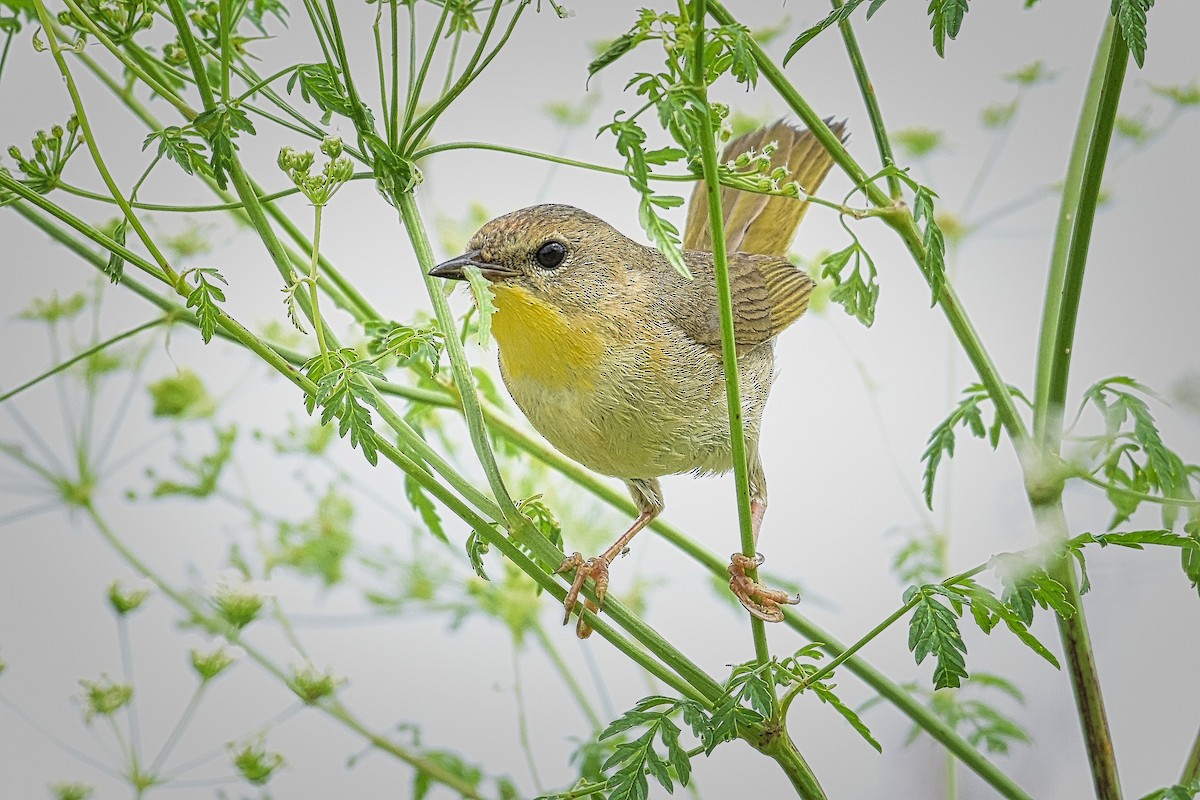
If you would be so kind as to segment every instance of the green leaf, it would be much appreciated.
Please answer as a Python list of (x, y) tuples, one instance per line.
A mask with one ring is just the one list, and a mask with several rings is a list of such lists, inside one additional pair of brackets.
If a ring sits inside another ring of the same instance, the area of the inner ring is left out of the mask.
[(255, 129), (247, 114), (238, 107), (221, 103), (197, 116), (192, 125), (204, 136), (209, 145), (210, 151), (209, 163), (214, 179), (222, 189), (227, 188), (227, 176), (234, 167), (238, 146), (235, 141), (242, 133), (255, 134)]
[[(113, 284), (120, 283), (123, 274), (125, 259), (116, 252), (111, 252), (103, 270)], [(128, 218), (122, 218), (112, 231), (111, 238), (118, 244), (124, 246), (127, 238)]]
[(490, 341), (492, 318), (496, 311), (490, 280), (484, 277), (479, 267), (471, 265), (464, 269), (464, 274), (467, 278), (478, 313), (476, 330), (479, 344), (486, 348)]
[(611, 64), (630, 51), (647, 38), (647, 33), (639, 27), (635, 27), (612, 41), (607, 48), (589, 63), (587, 70), (589, 79), (598, 72)]
[(873, 748), (882, 754), (882, 746), (874, 737), (870, 730), (855, 711), (844, 704), (832, 691), (833, 687), (819, 681), (812, 686), (817, 697), (835, 709)]
[(314, 102), (324, 113), (321, 124), (329, 124), (333, 112), (350, 119), (354, 119), (354, 110), (347, 93), (333, 67), (326, 63), (300, 64), (289, 79), (286, 86), (289, 94), (299, 85), (301, 97), (305, 102)]
[[(971, 384), (963, 392), (964, 397), (950, 414), (934, 428), (927, 441), (927, 447), (920, 458), (925, 464), (923, 479), (923, 493), (928, 507), (932, 508), (932, 497), (937, 473), (943, 456), (953, 457), (956, 440), (954, 429), (961, 426), (967, 428), (974, 437), (985, 440), (995, 449), (999, 441), (999, 421), (997, 417), (989, 427), (984, 422), (981, 405), (992, 400), (983, 384)], [(1009, 385), (1008, 390), (1013, 396), (1027, 401), (1024, 394), (1016, 387)]]
[(466, 541), (466, 551), (471, 565), (477, 576), (486, 581), (491, 581), (485, 571), (483, 564), (482, 556), (489, 551), (490, 546), (479, 531), (472, 531)]
[(945, 280), (945, 244), (942, 232), (935, 219), (933, 199), (938, 195), (927, 187), (919, 185), (914, 195), (913, 216), (918, 225), (924, 218), (925, 226), (923, 241), (925, 256), (920, 266), (930, 286), (932, 295), (931, 305), (936, 305)]
[[(829, 27), (839, 24), (850, 16), (864, 0), (849, 0), (842, 5), (836, 8), (818, 23), (803, 32), (794, 40), (785, 54), (782, 62), (784, 66), (809, 42)], [(884, 0), (874, 0), (868, 14), (868, 18), (883, 4)]]
[(190, 276), (194, 281), (194, 285), (187, 297), (185, 307), (194, 308), (202, 338), (205, 344), (209, 343), (215, 333), (220, 315), (219, 304), (226, 300), (225, 292), (214, 282), (216, 281), (228, 286), (227, 280), (214, 268), (198, 268), (187, 271), (180, 277), (181, 281)]
[(1014, 610), (1000, 601), (990, 590), (973, 581), (969, 581), (959, 585), (970, 597), (972, 614), (976, 622), (984, 633), (990, 634), (997, 620), (1002, 620), (1010, 631), (1024, 644), (1055, 667), (1060, 668), (1058, 660), (1049, 649), (1028, 630), (1028, 623)]
[(406, 474), (404, 482), (405, 495), (413, 509), (417, 511), (427, 530), (439, 540), (449, 543), (449, 539), (444, 529), (436, 506), (421, 484), (410, 475)]
[(968, 0), (930, 0), (927, 12), (930, 17), (930, 28), (933, 34), (933, 45), (939, 56), (944, 58), (946, 38), (955, 39), (960, 31), (963, 18), (968, 11)]
[(168, 126), (162, 130), (153, 132), (147, 136), (143, 143), (143, 150), (147, 149), (154, 140), (158, 142), (157, 154), (175, 162), (187, 175), (193, 175), (198, 171), (208, 174), (209, 166), (204, 157), (204, 145), (202, 141), (193, 141), (189, 136), (198, 135), (177, 126)]
[(1154, 0), (1112, 0), (1111, 13), (1115, 17), (1122, 36), (1126, 42), (1135, 61), (1139, 68), (1143, 67), (1147, 42), (1147, 12), (1154, 4)]
[[(821, 263), (821, 276), (832, 279), (835, 285), (830, 294), (830, 299), (842, 306), (844, 310), (867, 328), (873, 324), (880, 290), (877, 281), (877, 272), (874, 262), (855, 237), (853, 243), (842, 250), (827, 256)], [(849, 275), (843, 276), (843, 271), (852, 258), (854, 265)]]
[(1048, 609), (1052, 609), (1064, 619), (1068, 619), (1075, 614), (1075, 607), (1070, 603), (1066, 588), (1047, 573), (1046, 569), (1021, 554), (1006, 553), (993, 556), (988, 565), (996, 572), (1004, 587), (1001, 599), (1018, 617), (1026, 625), (1032, 624), (1034, 605)]
[(378, 446), (368, 406), (377, 406), (377, 400), (368, 378), (384, 379), (382, 372), (369, 361), (354, 360), (357, 354), (348, 348), (311, 358), (302, 368), (307, 376), (317, 384), (317, 391), (314, 397), (306, 397), (305, 404), (310, 414), (317, 406), (323, 410), (320, 419), (322, 425), (329, 425), (334, 419), (338, 420), (337, 434), (343, 439), (348, 435), (352, 448), (359, 448), (372, 467), (378, 464)]
[(934, 688), (957, 687), (968, 677), (963, 656), (967, 651), (956, 621), (956, 613), (932, 595), (937, 586), (926, 586), (916, 590), (919, 597), (910, 624), (908, 646), (919, 666), (927, 656), (932, 655), (937, 662), (933, 676)]

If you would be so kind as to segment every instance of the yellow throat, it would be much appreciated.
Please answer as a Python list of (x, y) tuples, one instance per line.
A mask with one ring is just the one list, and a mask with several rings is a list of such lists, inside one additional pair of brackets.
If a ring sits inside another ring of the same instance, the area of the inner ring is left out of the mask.
[(590, 386), (592, 370), (605, 350), (598, 334), (589, 322), (566, 314), (555, 306), (536, 297), (524, 288), (501, 284), (492, 284), (497, 311), (493, 318), (492, 329), (498, 345), (501, 364), (509, 381), (534, 381), (550, 387), (559, 387), (571, 384)]

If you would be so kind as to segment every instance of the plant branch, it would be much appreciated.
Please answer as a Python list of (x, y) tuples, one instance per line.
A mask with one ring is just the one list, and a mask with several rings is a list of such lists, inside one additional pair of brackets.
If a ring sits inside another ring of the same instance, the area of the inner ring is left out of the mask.
[[(755, 558), (756, 545), (752, 524), (747, 456), (732, 305), (729, 270), (720, 193), (721, 188), (717, 174), (718, 158), (710, 110), (708, 106), (705, 58), (706, 0), (693, 0), (691, 9), (695, 50), (689, 60), (692, 88), (701, 104), (696, 110), (700, 123), (700, 139), (701, 163), (711, 236), (721, 332), (721, 345), (729, 430), (738, 515), (741, 552), (749, 558)], [(756, 660), (760, 666), (769, 663), (770, 657), (763, 621), (751, 615), (750, 620)], [(757, 570), (747, 570), (747, 576), (752, 580), (757, 581)]]
[(18, 386), (0, 395), (0, 404), (45, 380), (98, 353), (120, 342), (133, 337), (146, 330), (165, 324), (171, 323), (174, 319), (168, 314), (146, 322), (115, 335), (91, 347), (68, 359), (57, 364), (48, 370)]
[[(102, 537), (130, 567), (152, 583), (189, 616), (189, 621), (198, 624), (214, 635), (222, 636), (241, 649), (265, 670), (286, 685), (291, 685), (291, 677), (239, 632), (211, 613), (196, 600), (173, 587), (146, 563), (136, 556), (116, 534), (89, 499), (82, 504), (82, 509)], [(335, 699), (327, 702), (318, 702), (312, 705), (365, 738), (375, 747), (392, 755), (467, 798), (483, 799), (471, 784), (444, 767), (437, 761), (412, 752), (387, 738), (370, 730), (347, 710), (340, 702)]]
[[(894, 204), (890, 197), (871, 181), (870, 177), (847, 151), (838, 138), (794, 88), (780, 69), (757, 43), (750, 38), (747, 43), (762, 76), (772, 85), (784, 101), (805, 124), (838, 165), (862, 191), (872, 204), (887, 210), (882, 219), (898, 233), (917, 264), (925, 264), (925, 249), (921, 235), (911, 214), (905, 206)], [(996, 407), (996, 412), (1021, 458), (1025, 455), (1028, 433), (1007, 385), (962, 306), (951, 284), (946, 281), (937, 299), (954, 333)], [(736, 20), (718, 0), (710, 0), (708, 7), (710, 13), (720, 24), (736, 24)]]
[[(1111, 18), (1106, 25), (1092, 74), (1071, 159), (1060, 219), (1060, 234), (1066, 217), (1070, 216), (1070, 240), (1063, 253), (1058, 236), (1048, 282), (1046, 309), (1039, 344), (1039, 367), (1035, 398), (1035, 430), (1039, 430), (1039, 459), (1025, 481), (1037, 522), (1048, 541), (1062, 541), (1070, 536), (1061, 498), (1064, 474), (1054, 467), (1061, 444), (1063, 412), (1082, 286), (1099, 194), (1130, 50)], [(1068, 599), (1077, 610), (1069, 619), (1057, 619), (1097, 796), (1103, 800), (1120, 800), (1122, 793), (1095, 657), (1081, 601), (1074, 562), (1064, 558), (1051, 570), (1052, 577), (1068, 589)]]
[[(874, 88), (867, 72), (866, 66), (849, 18), (848, 17), (839, 23), (839, 29), (857, 82), (864, 102), (883, 165), (895, 163), (895, 159)], [(902, 185), (895, 175), (888, 174), (887, 181), (892, 202), (899, 202), (902, 198)], [(841, 8), (844, 4), (843, 0), (831, 0), (834, 8)]]

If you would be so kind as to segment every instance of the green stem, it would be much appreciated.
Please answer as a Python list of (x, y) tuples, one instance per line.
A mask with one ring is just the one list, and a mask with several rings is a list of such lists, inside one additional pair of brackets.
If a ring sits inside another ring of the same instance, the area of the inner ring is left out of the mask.
[(604, 723), (596, 712), (570, 668), (563, 658), (557, 647), (540, 622), (534, 621), (533, 626), (533, 632), (538, 643), (548, 657), (571, 694), (576, 703), (587, 719), (593, 731), (598, 732), (604, 727)]
[[(896, 163), (873, 85), (869, 78), (863, 57), (848, 17), (838, 25), (857, 82), (863, 99), (883, 164)], [(895, 175), (888, 174), (887, 180), (890, 196), (893, 201), (902, 200), (902, 185)], [(832, 4), (835, 9), (844, 6), (843, 0), (832, 0)]]
[(1034, 400), (1034, 421), (1035, 441), (1044, 449), (1054, 446), (1054, 440), (1061, 439), (1062, 409), (1058, 413), (1058, 434), (1050, 431), (1052, 371), (1056, 352), (1060, 350), (1056, 342), (1073, 227), (1079, 213), (1084, 171), (1089, 150), (1089, 144), (1097, 116), (1108, 54), (1111, 50), (1114, 27), (1111, 23), (1105, 27), (1092, 68), (1068, 163), (1051, 253), (1038, 348)]
[(209, 684), (208, 680), (201, 680), (198, 684), (184, 710), (164, 742), (159, 752), (155, 757), (147, 770), (148, 774), (152, 777), (156, 777), (177, 744), (180, 738), (190, 724)]
[[(852, 157), (836, 136), (794, 88), (779, 68), (753, 39), (747, 43), (763, 78), (776, 90), (784, 101), (812, 132), (834, 161), (862, 191), (872, 204), (888, 210), (880, 217), (897, 232), (917, 264), (925, 263), (925, 249), (920, 232), (907, 208), (894, 203), (888, 195), (870, 181), (870, 177)], [(1028, 432), (1006, 383), (966, 314), (951, 284), (946, 281), (937, 299), (955, 335), (994, 403), (998, 417), (1012, 440), (1019, 456), (1026, 455)], [(737, 24), (735, 19), (718, 0), (709, 0), (709, 12), (720, 24)]]
[[(1045, 393), (1047, 406), (1041, 410), (1047, 417), (1042, 444), (1057, 451), (1057, 443), (1062, 431), (1062, 409), (1065, 403), (1075, 330), (1089, 248), (1105, 166), (1114, 127), (1129, 54), (1128, 46), (1110, 19), (1101, 46), (1100, 53), (1107, 52), (1096, 100), (1095, 119), (1090, 131), (1081, 179), (1078, 185), (1078, 206), (1075, 212), (1066, 261), (1052, 347), (1048, 347), (1050, 364)], [(1050, 338), (1050, 331), (1042, 332), (1042, 339)]]
[[(1030, 800), (1030, 796), (909, 693), (856, 655), (844, 663), (847, 669), (954, 754), (1002, 795), (1011, 800)], [(495, 409), (486, 407), (491, 428), (608, 503), (627, 513), (636, 512), (627, 497), (541, 442), (525, 434), (520, 425)], [(668, 541), (715, 575), (724, 575), (727, 562), (705, 550), (661, 518), (650, 526)], [(24, 204), (16, 204), (15, 210), (53, 238), (99, 269), (103, 268), (104, 260)], [(783, 623), (810, 641), (822, 642), (824, 650), (835, 658), (846, 649), (832, 634), (790, 610)], [(461, 410), (458, 402), (449, 394), (389, 383), (380, 387), (382, 391), (410, 398), (415, 401)], [(122, 285), (168, 313), (179, 315), (182, 320), (195, 324), (181, 307), (162, 298), (133, 278), (128, 276)], [(234, 344), (250, 347), (223, 328), (216, 333)], [(293, 364), (304, 362), (305, 356), (294, 354), (288, 357)], [(459, 508), (449, 503), (450, 511), (459, 514)]]
[(162, 316), (115, 335), (81, 352), (75, 356), (54, 366), (48, 370), (5, 393), (0, 395), (0, 404), (45, 380), (98, 353), (126, 339), (131, 338), (144, 331), (172, 321), (171, 316)]
[[(1038, 383), (1035, 390), (1035, 430), (1040, 430), (1038, 462), (1027, 473), (1027, 489), (1036, 518), (1047, 542), (1066, 541), (1071, 532), (1060, 500), (1065, 476), (1050, 465), (1055, 464), (1061, 445), (1064, 406), (1083, 279), (1099, 195), (1129, 55), (1128, 46), (1111, 18), (1106, 25), (1089, 85), (1064, 192), (1060, 228), (1070, 215), (1070, 239), (1063, 255), (1060, 241), (1056, 241), (1048, 282), (1046, 310), (1039, 342)], [(1068, 589), (1067, 599), (1077, 610), (1069, 619), (1058, 617), (1058, 625), (1086, 745), (1095, 789), (1100, 800), (1120, 800), (1122, 793), (1095, 657), (1080, 597), (1074, 561), (1062, 558), (1051, 570), (1051, 576)]]
[[(88, 499), (82, 505), (83, 510), (102, 537), (131, 568), (150, 581), (188, 615), (189, 621), (200, 625), (213, 634), (223, 636), (246, 653), (255, 662), (286, 685), (290, 685), (291, 677), (256, 647), (188, 595), (176, 589), (134, 554), (115, 533)], [(385, 737), (370, 730), (337, 701), (312, 705), (362, 736), (373, 745), (426, 774), (433, 780), (443, 784), (467, 798), (483, 800), (471, 784), (436, 761), (413, 753)]]
[(1187, 786), (1189, 782), (1200, 782), (1200, 732), (1198, 732), (1180, 778), (1180, 784)]
[[(706, 0), (693, 0), (691, 12), (695, 30), (693, 34), (695, 50), (689, 62), (692, 86), (703, 106), (699, 108), (701, 161), (711, 234), (719, 316), (729, 430), (738, 514), (741, 552), (751, 559), (756, 555), (755, 533), (752, 526), (748, 466), (729, 273), (728, 254), (726, 250), (719, 182), (717, 171), (718, 158), (710, 111), (708, 106), (705, 61), (705, 45)], [(764, 622), (751, 615), (750, 620), (756, 660), (762, 666), (770, 660)], [(747, 575), (753, 582), (757, 580), (757, 570), (747, 570)]]
[(329, 351), (325, 336), (325, 327), (319, 311), (317, 286), (319, 277), (318, 265), (322, 220), (323, 204), (316, 204), (314, 211), (314, 230), (312, 242), (312, 254), (309, 275), (309, 290), (311, 309), (311, 319), (316, 335), (321, 356), (326, 372), (330, 370)]
[(522, 518), (506, 489), (489, 441), (476, 387), (461, 341), (458, 337), (453, 315), (439, 281), (427, 275), (436, 264), (430, 243), (412, 192), (406, 192), (399, 195), (396, 199), (405, 228), (413, 248), (440, 328), (443, 333), (454, 379), (467, 424), (471, 441), (496, 501), (510, 525)]
[[(158, 95), (172, 105), (190, 121), (198, 114), (189, 106), (170, 88), (149, 74), (135, 61), (111, 40), (91, 19), (87, 12), (82, 9), (75, 0), (65, 0), (66, 5), (72, 12), (74, 19), (79, 20), (87, 30), (133, 74), (141, 80)], [(48, 26), (39, 12), (39, 19), (49, 38), (54, 31), (59, 30), (57, 25)]]
[(121, 209), (122, 213), (162, 271), (173, 280), (177, 275), (143, 226), (119, 190), (101, 155), (73, 76), (62, 54), (58, 39), (53, 30), (50, 16), (42, 0), (36, 0), (36, 10), (57, 66), (64, 79), (84, 138), (95, 165), (110, 193)]
[(772, 733), (765, 742), (750, 739), (750, 744), (773, 759), (783, 768), (799, 797), (803, 800), (825, 800), (826, 796), (815, 775), (784, 728)]

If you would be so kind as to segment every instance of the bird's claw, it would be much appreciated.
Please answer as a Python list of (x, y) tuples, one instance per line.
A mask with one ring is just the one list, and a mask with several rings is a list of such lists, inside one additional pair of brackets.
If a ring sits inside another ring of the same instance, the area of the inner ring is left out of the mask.
[[(609, 582), (608, 561), (602, 556), (584, 559), (581, 553), (575, 552), (564, 560), (554, 572), (563, 573), (575, 569), (575, 574), (570, 588), (564, 600), (564, 625), (569, 623), (571, 614), (578, 602), (580, 592), (586, 579), (590, 577), (594, 581), (596, 601), (585, 600), (585, 607), (592, 612), (598, 611), (606, 596)], [(592, 629), (581, 612), (577, 624), (577, 636), (582, 639), (590, 636)]]
[(778, 622), (783, 620), (783, 612), (780, 606), (784, 604), (797, 604), (801, 601), (799, 595), (792, 596), (781, 590), (770, 589), (749, 578), (746, 574), (747, 569), (756, 569), (764, 563), (764, 557), (757, 553), (753, 559), (741, 553), (733, 553), (728, 571), (730, 578), (730, 588), (743, 606), (752, 616), (768, 622)]

